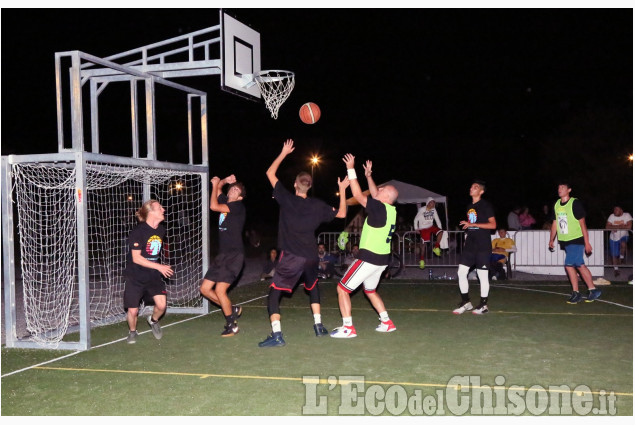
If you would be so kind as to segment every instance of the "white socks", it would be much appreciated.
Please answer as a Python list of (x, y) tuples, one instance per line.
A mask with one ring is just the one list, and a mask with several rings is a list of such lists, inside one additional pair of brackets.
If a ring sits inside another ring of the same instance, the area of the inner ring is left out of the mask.
[(278, 320), (276, 320), (271, 322), (272, 330), (274, 333), (277, 332), (281, 332), (281, 322)]

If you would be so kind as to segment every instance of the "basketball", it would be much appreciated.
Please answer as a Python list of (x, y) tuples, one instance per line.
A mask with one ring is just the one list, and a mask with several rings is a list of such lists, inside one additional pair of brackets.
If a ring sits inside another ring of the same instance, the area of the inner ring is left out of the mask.
[(313, 124), (317, 122), (321, 116), (321, 112), (319, 107), (315, 103), (309, 102), (303, 105), (300, 109), (299, 114), (302, 121), (306, 124)]

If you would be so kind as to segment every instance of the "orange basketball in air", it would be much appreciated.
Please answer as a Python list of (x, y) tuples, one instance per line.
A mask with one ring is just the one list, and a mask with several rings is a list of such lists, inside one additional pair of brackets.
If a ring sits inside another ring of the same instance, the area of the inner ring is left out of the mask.
[(306, 124), (314, 124), (320, 119), (321, 113), (320, 109), (317, 104), (310, 102), (303, 104), (300, 109), (299, 114), (302, 121)]

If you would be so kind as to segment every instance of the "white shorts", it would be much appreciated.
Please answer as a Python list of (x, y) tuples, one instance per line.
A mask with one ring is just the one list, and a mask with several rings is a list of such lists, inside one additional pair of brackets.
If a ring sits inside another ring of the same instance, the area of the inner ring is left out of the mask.
[(360, 260), (355, 260), (349, 267), (340, 281), (339, 286), (344, 290), (349, 293), (353, 292), (356, 289), (363, 283), (364, 285), (364, 291), (367, 293), (374, 293), (377, 287), (382, 274), (387, 266), (385, 265), (376, 265)]

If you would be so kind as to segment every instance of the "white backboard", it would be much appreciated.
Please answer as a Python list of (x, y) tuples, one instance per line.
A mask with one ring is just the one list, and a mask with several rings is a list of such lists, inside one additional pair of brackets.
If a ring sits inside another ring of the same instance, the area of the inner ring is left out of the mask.
[(220, 13), (221, 35), (221, 89), (253, 100), (258, 100), (262, 97), (257, 85), (248, 83), (244, 76), (254, 74), (261, 70), (260, 43), (260, 33), (240, 22), (221, 8)]

